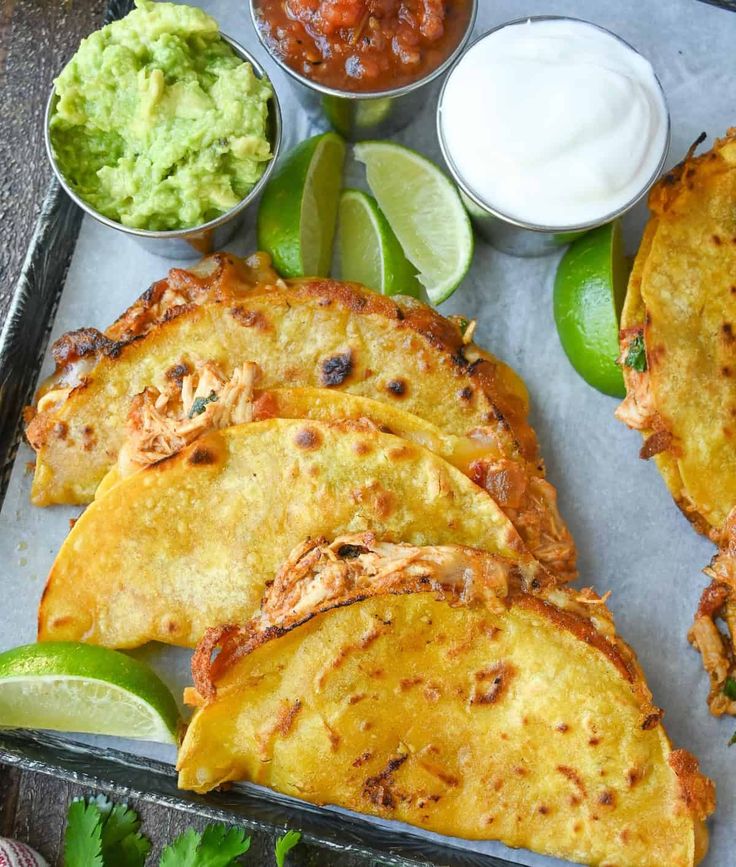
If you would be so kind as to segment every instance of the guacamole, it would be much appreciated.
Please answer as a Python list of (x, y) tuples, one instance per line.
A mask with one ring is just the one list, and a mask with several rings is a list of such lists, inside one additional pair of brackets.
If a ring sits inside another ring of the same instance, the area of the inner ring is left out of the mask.
[(272, 91), (269, 81), (257, 79), (250, 64), (241, 60), (220, 36), (217, 23), (201, 9), (170, 3), (138, 0), (135, 11), (86, 38), (54, 84), (58, 98), (50, 123), (51, 144), (60, 170), (73, 190), (100, 213), (127, 226), (151, 230), (170, 230), (198, 226), (231, 209), (248, 193), (260, 177), (272, 154), (267, 136), (268, 104)]

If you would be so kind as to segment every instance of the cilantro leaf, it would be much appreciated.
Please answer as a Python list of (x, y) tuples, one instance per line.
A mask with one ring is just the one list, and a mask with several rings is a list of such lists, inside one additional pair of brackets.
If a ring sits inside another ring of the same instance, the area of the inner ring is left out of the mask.
[(109, 852), (105, 851), (105, 867), (142, 867), (151, 849), (151, 841), (138, 832), (124, 837), (116, 846), (114, 851)]
[(638, 372), (642, 373), (647, 370), (647, 360), (646, 351), (643, 334), (640, 332), (629, 342), (627, 353), (624, 359), (624, 364)]
[(727, 698), (731, 700), (736, 700), (736, 680), (732, 677), (727, 677), (723, 687), (723, 691)]
[(88, 803), (81, 798), (71, 803), (68, 810), (64, 844), (64, 861), (65, 867), (103, 867), (102, 844), (102, 819), (99, 807), (95, 802)]
[(193, 867), (196, 863), (196, 854), (202, 835), (193, 828), (190, 828), (180, 835), (170, 844), (163, 849), (159, 867)]
[(150, 841), (139, 833), (140, 821), (136, 813), (125, 805), (114, 804), (101, 794), (86, 801), (79, 800), (70, 804), (65, 841), (65, 864), (69, 867), (142, 867), (151, 847)]
[(218, 401), (218, 395), (213, 391), (206, 397), (198, 397), (194, 399), (192, 406), (188, 414), (188, 418), (191, 419), (195, 416), (204, 412), (208, 404)]
[(163, 851), (159, 867), (229, 867), (234, 863), (234, 859), (248, 851), (250, 844), (250, 837), (240, 828), (230, 828), (221, 824), (210, 824), (201, 834), (192, 828), (188, 829)]
[(199, 859), (196, 867), (228, 867), (235, 858), (247, 852), (250, 847), (251, 840), (244, 830), (235, 827), (229, 828), (221, 824), (207, 825), (203, 834), (198, 853)]
[(277, 867), (284, 867), (286, 856), (299, 842), (301, 838), (301, 833), (293, 830), (289, 830), (276, 842), (275, 853)]

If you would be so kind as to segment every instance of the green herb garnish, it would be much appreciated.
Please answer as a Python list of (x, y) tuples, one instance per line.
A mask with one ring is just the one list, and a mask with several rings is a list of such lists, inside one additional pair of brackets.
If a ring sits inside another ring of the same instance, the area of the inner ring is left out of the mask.
[[(72, 802), (68, 810), (64, 846), (64, 867), (143, 867), (151, 848), (151, 842), (139, 832), (140, 820), (137, 814), (125, 805), (114, 804), (102, 795), (85, 800), (79, 799)], [(201, 833), (190, 827), (163, 850), (158, 867), (239, 867), (238, 857), (249, 851), (251, 840), (244, 830), (218, 823), (207, 825)], [(284, 867), (287, 854), (300, 842), (301, 834), (290, 829), (276, 841), (274, 853), (277, 867)]]
[(730, 676), (726, 678), (723, 687), (723, 693), (731, 700), (736, 700), (736, 679)]
[(299, 842), (301, 838), (301, 833), (293, 830), (289, 830), (276, 842), (275, 853), (277, 867), (284, 867), (286, 856)]
[(729, 747), (735, 744), (736, 744), (736, 731), (729, 741), (728, 744)]
[(639, 332), (629, 343), (627, 353), (624, 359), (624, 364), (638, 372), (642, 373), (647, 370), (647, 360), (646, 351), (643, 334)]
[(218, 401), (218, 395), (213, 391), (206, 397), (198, 397), (194, 399), (192, 406), (188, 414), (189, 419), (204, 412), (208, 404)]
[(159, 867), (232, 867), (237, 857), (247, 852), (250, 846), (250, 837), (240, 828), (230, 828), (221, 824), (211, 824), (201, 833), (190, 828), (163, 850)]
[(114, 804), (102, 796), (86, 800), (75, 800), (69, 806), (64, 848), (64, 862), (67, 867), (142, 867), (151, 847), (150, 841), (139, 833), (140, 821), (136, 813), (124, 805)]
[(64, 863), (70, 867), (103, 867), (101, 836), (101, 818), (99, 810), (94, 804), (88, 804), (83, 800), (76, 800), (71, 803), (68, 810), (68, 814), (64, 845)]

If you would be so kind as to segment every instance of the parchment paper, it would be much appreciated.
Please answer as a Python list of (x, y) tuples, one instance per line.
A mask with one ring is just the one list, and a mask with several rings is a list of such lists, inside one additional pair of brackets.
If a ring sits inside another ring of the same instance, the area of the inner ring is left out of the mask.
[[(509, 258), (478, 241), (472, 272), (442, 312), (459, 312), (478, 319), (477, 340), (516, 368), (528, 384), (533, 404), (532, 418), (541, 442), (550, 479), (559, 489), (561, 506), (577, 542), (582, 585), (593, 584), (599, 592), (614, 591), (610, 601), (621, 635), (636, 648), (673, 742), (694, 752), (718, 787), (719, 808), (711, 824), (712, 842), (707, 867), (732, 867), (736, 862), (736, 748), (727, 748), (736, 720), (715, 720), (706, 709), (707, 681), (695, 652), (687, 644), (686, 633), (705, 579), (700, 573), (714, 552), (710, 543), (696, 535), (672, 501), (654, 465), (637, 459), (641, 439), (612, 418), (617, 402), (588, 387), (571, 368), (559, 344), (552, 316), (551, 287), (558, 257), (529, 260)], [(670, 106), (673, 132), (670, 165), (678, 161), (701, 130), (718, 136), (735, 122), (736, 15), (692, 0), (643, 0), (556, 2), (481, 0), (477, 32), (522, 15), (561, 14), (584, 18), (612, 29), (649, 57), (662, 81)], [(52, 560), (78, 509), (39, 509), (29, 506), (31, 450), (21, 447), (0, 518), (3, 617), (0, 626), (0, 648), (34, 641), (37, 604)], [(173, 263), (149, 255), (121, 235), (85, 217), (52, 334), (87, 325), (103, 328)], [(223, 30), (253, 50), (270, 72), (281, 101), (285, 128), (285, 150), (324, 127), (320, 118), (308, 118), (295, 102), (290, 83), (259, 47), (248, 16), (246, 0), (215, 0), (200, 3), (219, 19)], [(138, 652), (152, 663), (177, 694), (188, 679), (188, 653), (151, 646)], [(435, 92), (411, 125), (396, 138), (441, 161), (434, 130)], [(558, 862), (494, 844), (461, 844), (527, 865), (551, 865)], [(627, 216), (625, 226), (628, 250), (634, 252), (646, 214), (643, 206)], [(125, 741), (122, 748), (173, 759), (173, 751)], [(241, 253), (255, 249), (253, 226), (231, 249)], [(351, 183), (363, 181), (360, 168), (351, 166)], [(52, 369), (47, 358), (44, 375)]]

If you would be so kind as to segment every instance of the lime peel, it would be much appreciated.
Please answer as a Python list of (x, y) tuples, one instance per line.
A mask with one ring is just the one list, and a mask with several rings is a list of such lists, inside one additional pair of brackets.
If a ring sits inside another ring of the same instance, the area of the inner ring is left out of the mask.
[(339, 195), (346, 150), (344, 140), (334, 132), (328, 132), (303, 141), (289, 153), (270, 178), (263, 192), (257, 220), (257, 235), (259, 248), (269, 253), (277, 270), (285, 277), (326, 276), (330, 269)]
[(0, 654), (0, 726), (48, 729), (110, 735), (175, 744), (180, 719), (176, 702), (167, 687), (147, 665), (122, 653), (96, 646), (69, 642), (49, 642), (18, 647)]
[(625, 396), (623, 376), (617, 361), (619, 350), (618, 334), (620, 313), (625, 293), (628, 274), (627, 262), (623, 254), (619, 221), (592, 230), (571, 244), (558, 265), (554, 287), (554, 316), (562, 346), (571, 364), (588, 383), (603, 393), (616, 397)]
[(361, 190), (347, 188), (341, 195), (338, 213), (338, 245), (341, 279), (358, 282), (385, 295), (403, 294), (418, 297), (420, 289), (413, 266), (409, 263), (396, 237), (374, 198)]
[(418, 277), (432, 302), (438, 304), (447, 299), (456, 289), (469, 269), (473, 253), (473, 235), (469, 218), (454, 184), (434, 163), (413, 150), (391, 142), (367, 141), (354, 145), (355, 159), (365, 164), (368, 185), (409, 260), (419, 271)]

